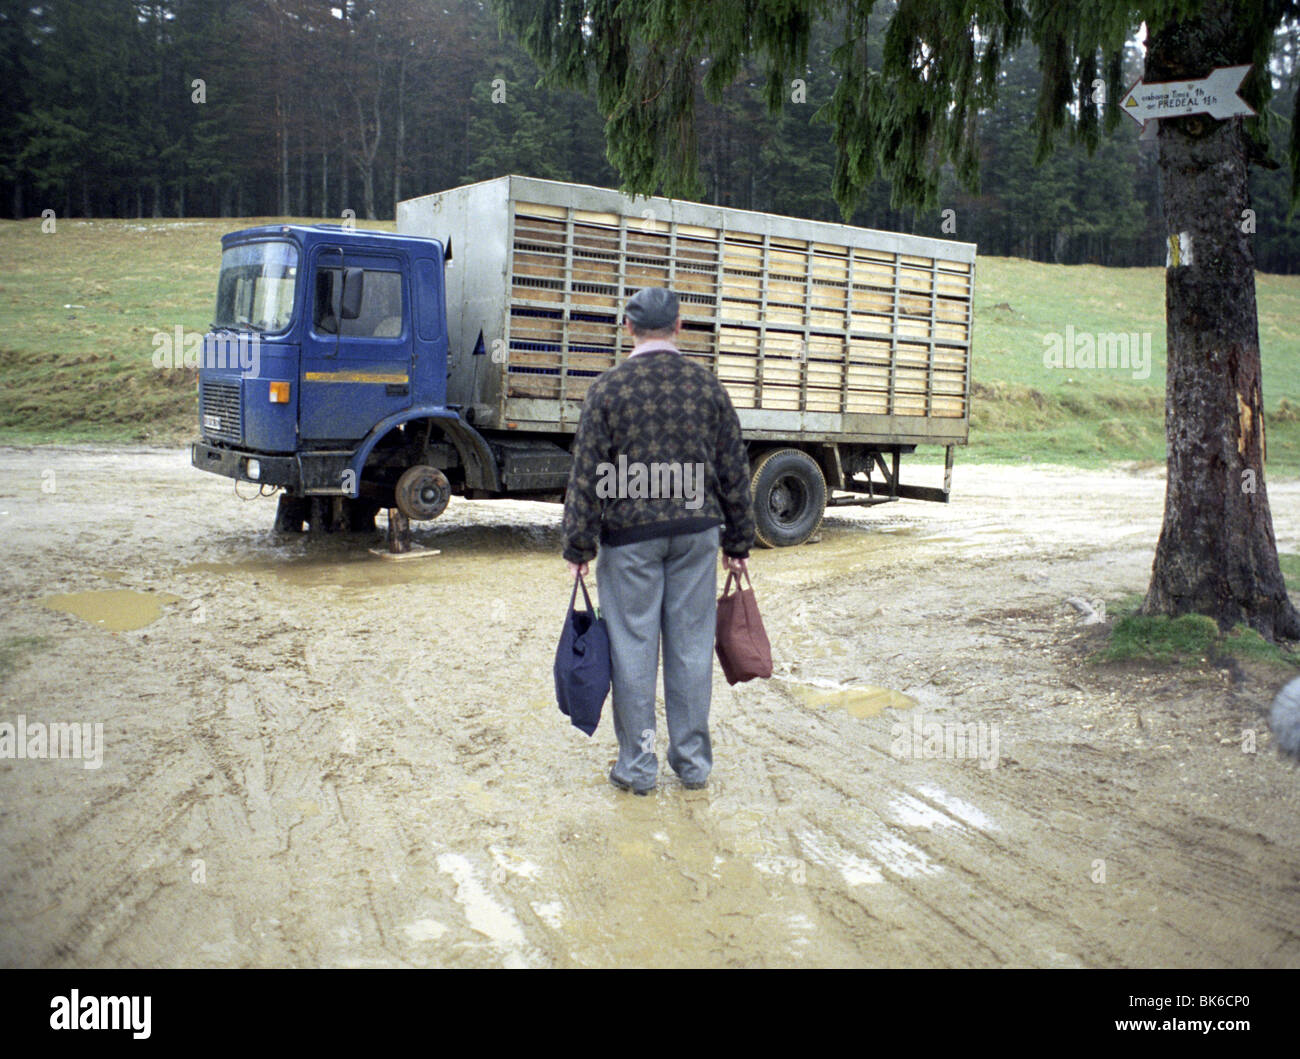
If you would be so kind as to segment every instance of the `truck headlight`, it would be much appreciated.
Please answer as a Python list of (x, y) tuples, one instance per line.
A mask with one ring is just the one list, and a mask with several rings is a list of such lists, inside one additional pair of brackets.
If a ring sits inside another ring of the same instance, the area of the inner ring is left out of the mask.
[(246, 462), (246, 474), (250, 480), (260, 480), (260, 461), (256, 459), (248, 459)]
[(270, 403), (288, 403), (290, 398), (290, 384), (286, 381), (272, 381), (269, 386), (269, 399)]

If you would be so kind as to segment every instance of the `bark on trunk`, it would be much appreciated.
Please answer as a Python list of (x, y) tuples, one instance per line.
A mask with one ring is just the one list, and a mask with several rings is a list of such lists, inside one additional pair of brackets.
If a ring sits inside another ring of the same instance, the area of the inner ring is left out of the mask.
[[(1241, 118), (1219, 121), (1202, 115), (1162, 120), (1158, 136), (1161, 195), (1171, 257), (1166, 275), (1168, 350), (1166, 420), (1168, 470), (1164, 519), (1143, 614), (1206, 614), (1226, 628), (1243, 621), (1270, 639), (1300, 636), (1300, 618), (1290, 603), (1279, 566), (1263, 470), (1265, 442), (1252, 235), (1242, 232), (1243, 211), (1249, 207), (1246, 143)], [(1152, 82), (1202, 78), (1216, 66), (1251, 62), (1233, 3), (1209, 3), (1201, 16), (1172, 26), (1152, 36), (1144, 80)]]

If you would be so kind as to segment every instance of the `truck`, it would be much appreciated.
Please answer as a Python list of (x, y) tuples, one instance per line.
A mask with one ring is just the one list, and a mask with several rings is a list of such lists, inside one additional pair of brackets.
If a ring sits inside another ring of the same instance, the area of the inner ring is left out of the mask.
[[(644, 286), (670, 287), (681, 303), (680, 352), (713, 371), (731, 396), (748, 446), (759, 544), (795, 546), (816, 535), (827, 506), (949, 500), (955, 446), (968, 444), (975, 245), (658, 197), (629, 197), (616, 190), (510, 175), (398, 203), (395, 233), (324, 224), (259, 226), (224, 235), (216, 310), (199, 373), (200, 438), (191, 445), (194, 467), (280, 493), (275, 527), (283, 532), (373, 530), (379, 510), (412, 522), (436, 519), (452, 497), (562, 500), (584, 395), (594, 379), (623, 360), (633, 347), (621, 317), (627, 298)], [(945, 448), (943, 488), (902, 483), (899, 462), (922, 445)], [(255, 346), (256, 357), (220, 356), (233, 339)]]

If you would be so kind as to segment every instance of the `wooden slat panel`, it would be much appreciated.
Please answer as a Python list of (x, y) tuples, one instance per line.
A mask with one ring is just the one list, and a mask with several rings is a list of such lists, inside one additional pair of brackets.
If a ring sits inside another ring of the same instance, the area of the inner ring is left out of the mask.
[(847, 306), (847, 288), (814, 284), (810, 289), (812, 305), (825, 308), (842, 310)]
[(904, 393), (915, 394), (926, 394), (927, 370), (923, 368), (912, 368), (896, 367), (895, 372), (895, 393), (900, 394)]
[[(619, 299), (644, 286), (672, 286), (681, 297), (684, 328), (677, 342), (685, 355), (717, 372), (738, 408), (965, 417), (971, 317), (970, 265), (884, 251), (738, 232), (645, 219), (521, 204), (515, 220), (509, 357), (506, 381), (509, 396), (578, 399), (599, 373), (614, 365), (619, 347), (626, 349)], [(531, 306), (553, 306), (558, 310), (548, 315)]]
[(887, 392), (875, 390), (859, 390), (849, 389), (845, 395), (845, 411), (851, 413), (886, 414), (889, 410), (889, 401)]
[(897, 333), (902, 337), (926, 339), (931, 338), (931, 330), (929, 321), (900, 317), (898, 321)]
[(966, 349), (935, 345), (934, 364), (936, 371), (956, 371), (965, 372), (968, 355)]
[(806, 397), (806, 410), (822, 412), (842, 412), (843, 393), (838, 389), (822, 389), (809, 387)]
[(854, 312), (872, 312), (888, 314), (892, 313), (895, 298), (893, 292), (876, 288), (862, 288), (855, 285), (850, 297), (850, 306)]
[(961, 396), (965, 394), (965, 376), (961, 373), (935, 371), (933, 375), (933, 391), (934, 395)]
[(748, 302), (725, 297), (722, 300), (722, 316), (728, 319), (760, 322), (761, 308), (756, 302)]
[(850, 363), (888, 363), (892, 357), (892, 344), (888, 341), (880, 339), (868, 339), (850, 338), (849, 343), (849, 353)]
[(776, 275), (769, 275), (767, 286), (769, 302), (773, 299), (788, 302), (797, 302), (802, 304), (805, 298), (807, 289), (805, 281), (801, 278), (797, 279), (791, 279)]
[(721, 326), (719, 334), (719, 348), (724, 351), (742, 353), (757, 357), (760, 341), (760, 332), (756, 329), (728, 326)]
[(799, 411), (800, 391), (797, 386), (783, 386), (763, 385), (761, 392), (761, 407), (767, 409)]
[(786, 324), (803, 325), (806, 313), (803, 306), (779, 303), (769, 301), (765, 319), (768, 324)]
[(743, 273), (727, 270), (723, 274), (721, 284), (721, 292), (725, 295), (744, 298), (758, 298), (762, 290), (762, 278), (760, 274)]
[(825, 361), (810, 358), (806, 363), (806, 373), (809, 389), (816, 387), (834, 388), (838, 390), (842, 385), (845, 368), (842, 362)]
[(851, 363), (847, 368), (848, 385), (850, 389), (888, 390), (890, 374), (889, 366), (883, 365), (856, 365)]
[(753, 408), (757, 406), (756, 387), (752, 384), (746, 384), (724, 381), (723, 385), (731, 398), (734, 406), (738, 408)]
[(905, 268), (901, 268), (899, 274), (898, 285), (902, 290), (930, 292), (934, 286), (934, 276), (931, 272)]
[(559, 374), (536, 374), (507, 371), (507, 394), (511, 396), (557, 398), (559, 394), (561, 380)]
[(561, 356), (559, 351), (547, 352), (511, 348), (508, 353), (508, 360), (511, 368), (551, 368), (558, 369), (561, 364)]

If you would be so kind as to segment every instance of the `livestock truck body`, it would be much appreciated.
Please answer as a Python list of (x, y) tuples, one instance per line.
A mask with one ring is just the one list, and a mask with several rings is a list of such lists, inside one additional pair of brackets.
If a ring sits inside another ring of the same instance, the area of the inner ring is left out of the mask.
[[(683, 355), (713, 370), (732, 397), (749, 448), (759, 540), (766, 545), (796, 545), (814, 535), (827, 505), (948, 500), (954, 447), (968, 443), (975, 245), (660, 198), (633, 198), (602, 188), (509, 176), (398, 203), (396, 235), (334, 226), (267, 226), (226, 235), (215, 319), (200, 372), (200, 438), (191, 449), (195, 467), (282, 490), (277, 528), (365, 528), (383, 506), (419, 521), (440, 515), (450, 496), (560, 499), (567, 482), (572, 441), (590, 382), (626, 357), (633, 345), (621, 324), (625, 300), (644, 286), (667, 286), (679, 294), (683, 327), (677, 341)], [(946, 449), (943, 488), (901, 483), (900, 458), (923, 444)], [(214, 355), (231, 337), (256, 339), (257, 357), (235, 361)]]

